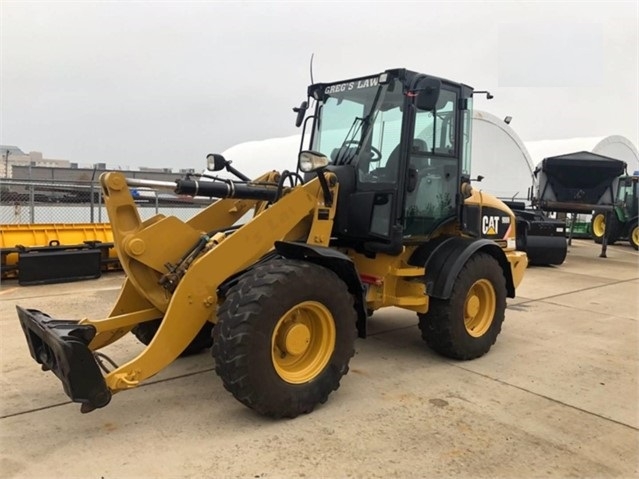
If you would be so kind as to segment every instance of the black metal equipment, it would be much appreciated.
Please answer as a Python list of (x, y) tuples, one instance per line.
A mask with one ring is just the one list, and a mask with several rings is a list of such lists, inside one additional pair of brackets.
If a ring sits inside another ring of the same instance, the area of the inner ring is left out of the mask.
[(584, 151), (545, 158), (536, 168), (534, 172), (538, 187), (536, 192), (531, 199), (533, 205), (544, 211), (590, 214), (597, 205), (611, 205), (614, 197), (613, 183), (624, 171), (627, 165), (623, 161)]
[(537, 210), (526, 209), (523, 202), (509, 202), (504, 202), (512, 209), (516, 219), (516, 248), (521, 251), (525, 251), (531, 265), (559, 265), (564, 262), (567, 254), (566, 226), (564, 221), (550, 218), (541, 211)]

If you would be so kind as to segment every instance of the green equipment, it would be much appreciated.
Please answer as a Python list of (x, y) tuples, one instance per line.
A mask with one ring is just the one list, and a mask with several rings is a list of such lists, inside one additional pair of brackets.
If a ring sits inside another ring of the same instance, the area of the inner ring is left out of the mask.
[(592, 217), (590, 227), (595, 242), (601, 244), (605, 236), (609, 245), (619, 240), (627, 240), (635, 250), (639, 250), (639, 229), (638, 225), (639, 207), (638, 185), (639, 181), (639, 170), (632, 175), (619, 177), (612, 210), (606, 209), (594, 209)]

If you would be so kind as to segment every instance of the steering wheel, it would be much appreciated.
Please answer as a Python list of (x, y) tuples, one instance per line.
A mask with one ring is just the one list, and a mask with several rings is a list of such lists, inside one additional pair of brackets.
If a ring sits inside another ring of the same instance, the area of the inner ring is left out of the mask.
[[(370, 150), (372, 154), (371, 159), (370, 157), (369, 162), (377, 162), (381, 160), (382, 158), (382, 154), (380, 150), (375, 147), (374, 148), (371, 144), (370, 149)], [(360, 146), (361, 144), (362, 143), (356, 140), (350, 140), (345, 142), (342, 146), (345, 147), (349, 147), (352, 145)]]

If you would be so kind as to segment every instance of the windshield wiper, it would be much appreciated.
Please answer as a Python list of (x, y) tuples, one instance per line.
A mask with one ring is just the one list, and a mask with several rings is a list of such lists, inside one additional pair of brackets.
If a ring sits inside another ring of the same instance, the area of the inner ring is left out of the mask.
[(369, 129), (373, 122), (371, 120), (377, 112), (377, 106), (382, 96), (382, 93), (386, 91), (384, 85), (380, 85), (377, 90), (371, 105), (369, 114), (362, 117), (356, 117), (348, 131), (345, 138), (336, 155), (335, 164), (351, 164), (354, 158), (359, 156), (361, 148), (365, 143), (369, 134)]
[(354, 138), (361, 137), (362, 127), (369, 122), (369, 116), (364, 117), (355, 117), (355, 118), (344, 139), (335, 157), (335, 164), (350, 164), (355, 157), (359, 154), (363, 142)]

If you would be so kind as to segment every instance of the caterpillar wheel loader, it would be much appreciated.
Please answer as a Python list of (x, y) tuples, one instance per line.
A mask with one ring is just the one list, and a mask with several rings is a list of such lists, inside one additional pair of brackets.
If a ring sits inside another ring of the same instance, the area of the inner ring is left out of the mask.
[(594, 209), (590, 227), (594, 241), (599, 244), (603, 243), (603, 238), (607, 234), (607, 243), (612, 244), (620, 239), (627, 239), (635, 250), (639, 250), (639, 197), (638, 193), (639, 171), (635, 171), (633, 175), (623, 176), (619, 178), (612, 210)]
[[(86, 412), (106, 406), (114, 394), (134, 388), (182, 356), (211, 346), (216, 371), (226, 388), (244, 405), (270, 417), (292, 417), (311, 411), (337, 389), (353, 355), (356, 336), (366, 337), (367, 318), (376, 309), (393, 306), (416, 312), (423, 340), (435, 351), (450, 358), (468, 360), (482, 356), (491, 348), (502, 328), (507, 297), (513, 297), (527, 265), (526, 254), (515, 250), (515, 218), (505, 204), (485, 193), (472, 190), (469, 178), (473, 88), (465, 85), (403, 69), (392, 69), (376, 75), (308, 87), (308, 99), (295, 109), (307, 146), (302, 139), (296, 172), (270, 172), (250, 181), (219, 155), (208, 155), (214, 172), (225, 168), (238, 179), (196, 175), (169, 182), (128, 179), (118, 172), (104, 173), (100, 180), (120, 260), (126, 275), (120, 294), (108, 317), (101, 319), (60, 320), (34, 309), (16, 308), (33, 358), (60, 379), (67, 395)], [(210, 205), (185, 222), (171, 216), (158, 215), (142, 222), (128, 188), (132, 186), (168, 188), (177, 193), (215, 199)], [(146, 346), (138, 356), (109, 369), (100, 350), (132, 331)]]

